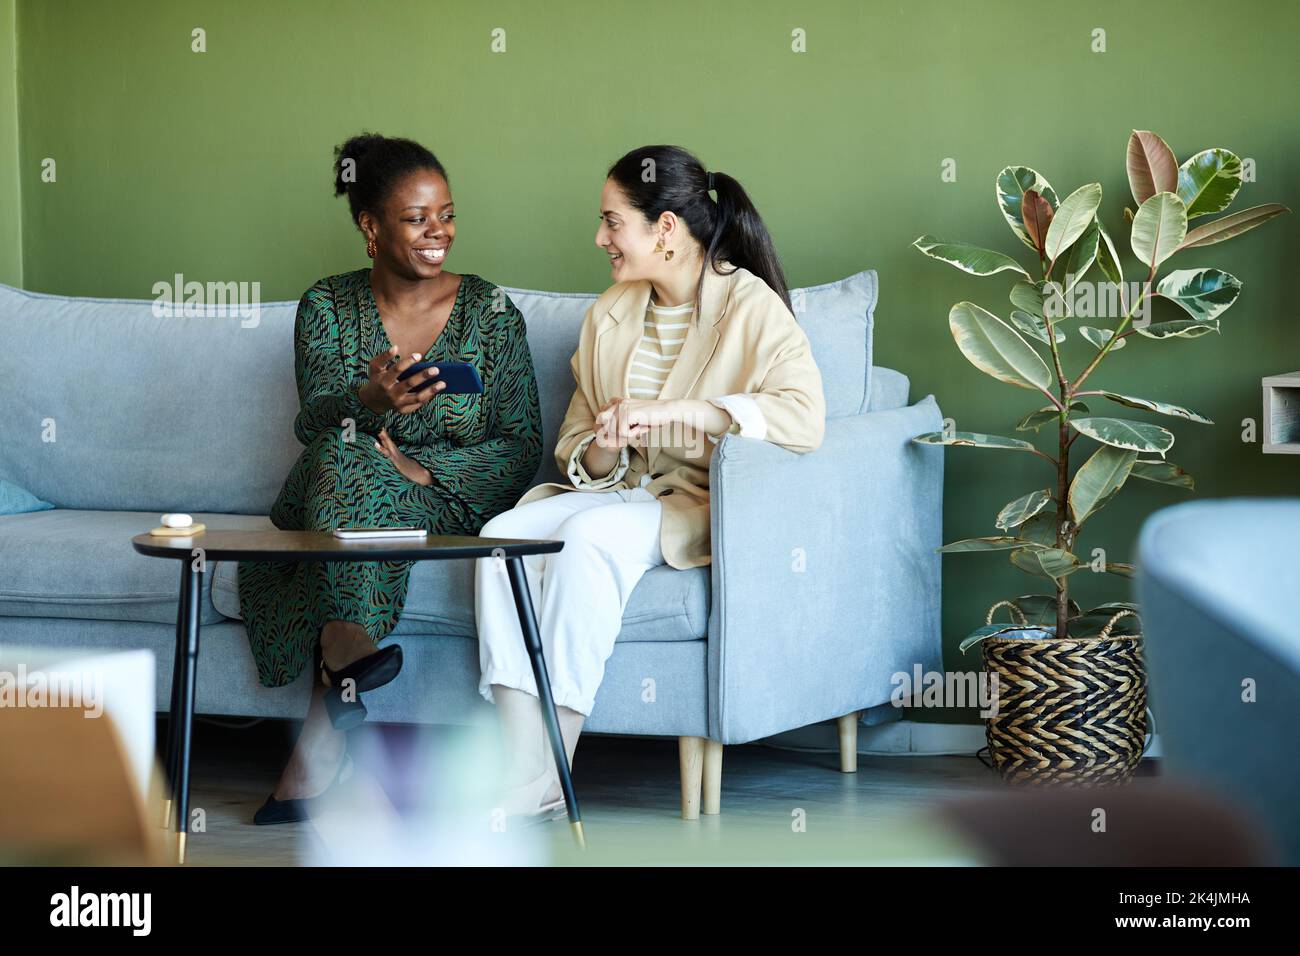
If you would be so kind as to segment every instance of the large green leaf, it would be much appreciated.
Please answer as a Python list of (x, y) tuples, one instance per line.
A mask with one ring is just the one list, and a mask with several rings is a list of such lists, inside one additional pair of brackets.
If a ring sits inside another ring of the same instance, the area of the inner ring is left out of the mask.
[[(1088, 326), (1080, 326), (1078, 330), (1087, 341), (1100, 351), (1115, 334), (1113, 330), (1096, 328)], [(1110, 349), (1113, 352), (1125, 347), (1127, 341), (1121, 336)]]
[(1028, 627), (1008, 622), (982, 625), (966, 636), (959, 644), (959, 650), (963, 653), (987, 638), (1000, 635), (1008, 638), (1022, 635), (1031, 639), (1042, 639), (1041, 629), (1037, 627)]
[(1035, 446), (1029, 442), (1013, 438), (963, 431), (955, 431), (948, 435), (941, 432), (933, 432), (915, 436), (911, 441), (923, 444), (933, 444), (955, 446), (966, 446), (1035, 452)]
[(1240, 293), (1243, 284), (1234, 276), (1213, 267), (1193, 270), (1176, 270), (1169, 273), (1157, 284), (1156, 293), (1178, 304), (1197, 322), (1205, 322), (1214, 319), (1233, 304)]
[(1250, 230), (1274, 217), (1291, 210), (1281, 204), (1271, 203), (1246, 209), (1201, 225), (1189, 231), (1179, 249), (1210, 245), (1227, 240)]
[(1100, 393), (1107, 399), (1129, 407), (1143, 409), (1161, 414), (1177, 417), (1204, 424), (1214, 424), (1212, 420), (1183, 407), (1158, 401), (1124, 395), (1104, 390)]
[(1193, 338), (1214, 332), (1219, 332), (1219, 324), (1217, 320), (1202, 322), (1191, 320), (1171, 320), (1158, 323), (1154, 323), (1144, 326), (1134, 326), (1134, 331), (1148, 338), (1161, 339), (1180, 337)]
[(998, 174), (995, 184), (996, 194), (999, 207), (1011, 228), (1024, 244), (1037, 251), (1037, 245), (1029, 236), (1024, 225), (1022, 207), (1024, 193), (1032, 189), (1042, 196), (1054, 209), (1058, 204), (1057, 195), (1048, 182), (1032, 168), (1021, 166), (1008, 166)]
[(1177, 192), (1186, 207), (1188, 219), (1223, 211), (1231, 202), (1242, 184), (1242, 166), (1239, 158), (1228, 150), (1220, 148), (1211, 148), (1198, 153), (1179, 166)]
[(1068, 291), (1083, 277), (1097, 260), (1100, 235), (1099, 224), (1095, 218), (1075, 243), (1071, 246), (1066, 260), (1064, 288)]
[(1187, 233), (1187, 212), (1184, 202), (1176, 195), (1169, 192), (1158, 192), (1143, 202), (1134, 218), (1131, 235), (1131, 246), (1138, 259), (1149, 268), (1155, 268), (1175, 252)]
[(1060, 285), (1054, 281), (1046, 282), (1041, 280), (1032, 282), (1018, 281), (1011, 289), (1010, 300), (1015, 308), (1040, 318), (1044, 317), (1049, 308), (1059, 315), (1064, 313), (1064, 301)]
[(1122, 265), (1115, 246), (1109, 235), (1098, 220), (1098, 227), (1101, 239), (1097, 252), (1097, 262), (1102, 271), (1111, 282), (1117, 284), (1123, 283), (1123, 276)]
[(1028, 573), (1047, 577), (1058, 580), (1080, 570), (1082, 566), (1074, 555), (1064, 550), (1052, 548), (1026, 548), (1010, 552), (1010, 560), (1015, 566)]
[(1021, 387), (1045, 389), (1052, 381), (1052, 374), (1039, 355), (1013, 328), (996, 316), (971, 302), (960, 302), (950, 310), (950, 327), (959, 348), (971, 363), (996, 379)]
[(1127, 149), (1127, 172), (1131, 191), (1136, 203), (1140, 205), (1157, 192), (1177, 190), (1178, 176), (1177, 160), (1169, 146), (1156, 134), (1146, 130), (1132, 132)]
[(1162, 459), (1152, 460), (1139, 460), (1135, 462), (1131, 473), (1133, 477), (1154, 482), (1194, 490), (1194, 480), (1191, 475), (1175, 464)]
[(1062, 201), (1051, 221), (1045, 240), (1045, 253), (1048, 259), (1053, 262), (1068, 250), (1072, 244), (1082, 236), (1094, 219), (1102, 197), (1102, 186), (1098, 183), (1090, 183), (1079, 188)]
[[(1089, 609), (1088, 614), (1099, 614), (1104, 613), (1112, 615), (1121, 610), (1130, 610), (1136, 612), (1140, 610), (1139, 604), (1130, 602), (1114, 601)], [(1120, 620), (1130, 620), (1129, 616)], [(1119, 627), (1118, 621), (1115, 628)]]
[(1015, 549), (1035, 546), (1017, 537), (1001, 536), (990, 536), (956, 541), (936, 549), (939, 553), (955, 553), (980, 552)]
[(1052, 494), (1051, 489), (1043, 489), (1023, 496), (1009, 503), (1000, 510), (995, 522), (996, 527), (1008, 531), (1020, 525), (1043, 510), (1046, 505), (1052, 501)]
[[(1039, 431), (1043, 425), (1058, 422), (1060, 413), (1056, 406), (1046, 406), (1026, 415), (1016, 427), (1017, 430), (1030, 430)], [(1088, 406), (1083, 401), (1071, 401), (1070, 406), (1071, 411), (1089, 412)]]
[(1057, 512), (1044, 510), (1023, 523), (1017, 532), (1017, 537), (1029, 546), (1056, 547), (1059, 520)]
[[(1017, 329), (1045, 344), (1049, 344), (1046, 319), (1018, 310), (1012, 310), (1010, 320)], [(1056, 343), (1064, 342), (1066, 334), (1058, 329), (1053, 329)]]
[(1029, 273), (1011, 257), (999, 252), (961, 243), (946, 242), (924, 234), (912, 244), (929, 257), (948, 263), (972, 275), (985, 276), (1008, 270), (1017, 272), (1029, 279)]
[(1137, 452), (1104, 444), (1078, 469), (1069, 487), (1068, 498), (1071, 513), (1076, 524), (1081, 525), (1094, 513), (1100, 509), (1124, 484), (1137, 457)]
[(1071, 420), (1070, 424), (1081, 433), (1100, 442), (1119, 448), (1145, 452), (1165, 452), (1174, 444), (1174, 435), (1163, 427), (1147, 423), (1107, 417), (1086, 417)]

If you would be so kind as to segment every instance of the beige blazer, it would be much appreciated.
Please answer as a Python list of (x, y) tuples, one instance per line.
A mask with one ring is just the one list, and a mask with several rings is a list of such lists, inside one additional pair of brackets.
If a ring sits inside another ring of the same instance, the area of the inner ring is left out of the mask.
[[(741, 392), (756, 402), (766, 420), (766, 440), (801, 454), (819, 448), (824, 434), (825, 407), (822, 382), (806, 336), (778, 295), (762, 280), (742, 268), (725, 275), (706, 268), (701, 294), (701, 305), (659, 398), (707, 400)], [(588, 310), (571, 364), (576, 387), (556, 440), (555, 459), (562, 473), (566, 471), (575, 448), (594, 431), (596, 413), (613, 398), (628, 395), (628, 376), (635, 351), (642, 338), (645, 314), (652, 290), (648, 280), (616, 284), (601, 295)], [(661, 548), (667, 564), (680, 569), (710, 564), (709, 465), (716, 444), (697, 432), (689, 439), (680, 428), (657, 435), (657, 443), (630, 448), (630, 466), (620, 482), (602, 491), (637, 487), (647, 471), (653, 478), (646, 486), (662, 503)], [(519, 505), (560, 493), (592, 490), (558, 482), (533, 487), (518, 501)]]

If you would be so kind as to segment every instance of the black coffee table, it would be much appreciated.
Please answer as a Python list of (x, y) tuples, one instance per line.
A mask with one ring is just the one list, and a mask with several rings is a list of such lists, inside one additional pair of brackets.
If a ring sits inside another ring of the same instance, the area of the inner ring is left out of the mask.
[(462, 536), (434, 536), (410, 539), (342, 540), (327, 532), (271, 530), (206, 530), (187, 537), (162, 537), (145, 533), (132, 538), (133, 549), (145, 555), (179, 560), (181, 569), (171, 703), (166, 761), (175, 804), (179, 862), (184, 862), (188, 826), (190, 755), (199, 645), (201, 586), (207, 561), (273, 561), (277, 562), (504, 559), (521, 627), (539, 693), (544, 721), (557, 765), (571, 826), (579, 847), (585, 845), (581, 818), (558, 720), (522, 560), (524, 556), (558, 552), (563, 548), (563, 541), (503, 539)]

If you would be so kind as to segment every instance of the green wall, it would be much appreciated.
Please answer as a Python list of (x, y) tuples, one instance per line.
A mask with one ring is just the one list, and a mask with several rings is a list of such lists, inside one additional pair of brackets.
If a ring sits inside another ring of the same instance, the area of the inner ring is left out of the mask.
[[(653, 141), (681, 142), (749, 186), (777, 239), (793, 285), (818, 284), (870, 266), (881, 273), (876, 360), (910, 374), (915, 398), (933, 392), (959, 428), (1003, 433), (1036, 403), (1030, 393), (996, 384), (965, 364), (947, 331), (947, 308), (966, 297), (1006, 315), (1009, 280), (966, 277), (908, 248), (922, 232), (1023, 253), (993, 206), (993, 176), (1008, 162), (1035, 166), (1063, 193), (1094, 179), (1105, 186), (1104, 220), (1122, 236), (1125, 143), (1132, 127), (1156, 129), (1183, 159), (1205, 146), (1222, 145), (1256, 161), (1258, 182), (1245, 186), (1236, 208), (1275, 200), (1300, 209), (1295, 93), (1300, 83), (1300, 8), (1258, 0), (1026, 5), (1022, 2), (807, 3), (411, 2), (88, 2), (19, 0), (24, 280), (29, 288), (75, 294), (148, 297), (153, 281), (181, 272), (194, 279), (261, 280), (264, 298), (294, 298), (317, 277), (363, 264), (362, 243), (329, 187), (332, 145), (362, 128), (415, 137), (436, 149), (451, 171), (460, 219), (454, 266), (513, 286), (596, 291), (608, 282), (604, 258), (592, 246), (603, 169), (627, 148)], [(1216, 265), (1242, 277), (1247, 288), (1216, 336), (1159, 343), (1141, 339), (1107, 359), (1095, 385), (1191, 406), (1220, 424), (1180, 426), (1172, 458), (1197, 476), (1200, 497), (1296, 493), (1300, 463), (1241, 442), (1240, 421), (1260, 417), (1260, 376), (1300, 368), (1298, 321), (1288, 294), (1298, 249), (1296, 217), (1290, 215), (1236, 241), (1175, 260), (1182, 267)], [(993, 533), (992, 517), (1004, 503), (1050, 481), (1039, 459), (959, 449), (947, 454), (946, 538)], [(974, 667), (954, 647), (996, 598), (1039, 589), (998, 555), (945, 558), (945, 629), (951, 667)], [(1089, 529), (1085, 541), (1129, 561), (1141, 518), (1184, 493), (1136, 481)], [(1084, 573), (1073, 578), (1085, 603), (1128, 597), (1127, 581)], [(57, 158), (58, 184), (39, 183), (41, 158)], [(507, 52), (490, 53), (491, 29), (506, 29)], [(207, 53), (189, 50), (194, 27), (206, 29)], [(1108, 52), (1091, 52), (1093, 28), (1106, 29)], [(794, 28), (806, 30), (807, 53), (790, 52)], [(1073, 333), (1066, 364), (1089, 354)], [(956, 182), (940, 181), (945, 158), (957, 160)]]
[(22, 286), (19, 153), (17, 44), (16, 13), (15, 0), (0, 0), (0, 283)]

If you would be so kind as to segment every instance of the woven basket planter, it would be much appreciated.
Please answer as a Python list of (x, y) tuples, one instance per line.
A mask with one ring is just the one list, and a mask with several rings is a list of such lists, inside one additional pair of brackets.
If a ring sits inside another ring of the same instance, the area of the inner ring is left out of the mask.
[[(981, 643), (985, 669), (998, 680), (998, 713), (987, 720), (986, 733), (992, 763), (1006, 783), (1093, 787), (1125, 783), (1131, 778), (1144, 751), (1146, 731), (1147, 683), (1141, 635), (1112, 636), (1111, 630), (1117, 619), (1134, 613), (1124, 609), (1109, 620), (1097, 637), (1058, 640), (992, 636)], [(1007, 605), (1026, 622), (1016, 605), (1003, 601), (989, 610), (988, 623), (999, 606)]]

